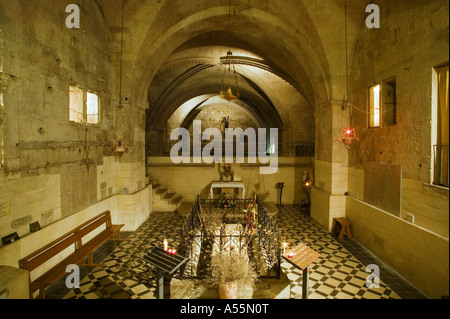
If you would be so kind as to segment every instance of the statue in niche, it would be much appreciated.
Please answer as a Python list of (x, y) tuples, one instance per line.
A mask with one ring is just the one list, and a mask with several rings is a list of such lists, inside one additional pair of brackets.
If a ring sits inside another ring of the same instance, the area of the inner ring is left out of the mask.
[(223, 182), (233, 182), (234, 180), (234, 172), (231, 165), (229, 164), (225, 164), (222, 169), (220, 173), (220, 181)]
[(220, 131), (223, 133), (225, 133), (225, 130), (229, 128), (229, 118), (231, 117), (227, 116), (229, 117), (224, 117), (222, 120), (222, 121), (220, 125)]

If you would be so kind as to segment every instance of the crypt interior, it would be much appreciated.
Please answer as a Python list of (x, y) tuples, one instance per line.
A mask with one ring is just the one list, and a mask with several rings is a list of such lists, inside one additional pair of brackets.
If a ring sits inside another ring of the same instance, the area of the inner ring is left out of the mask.
[[(159, 268), (145, 258), (153, 248), (167, 245), (186, 258), (169, 280), (165, 275), (165, 296), (174, 299), (219, 298), (202, 285), (205, 273), (199, 262), (209, 244), (209, 254), (238, 245), (235, 238), (248, 238), (252, 245), (242, 248), (258, 261), (259, 277), (251, 295), (241, 294), (240, 298), (301, 299), (308, 290), (308, 299), (440, 299), (449, 297), (449, 140), (448, 121), (449, 5), (447, 1), (391, 0), (269, 0), (79, 0), (74, 8), (71, 0), (0, 0), (0, 238), (0, 299), (44, 298), (53, 299), (155, 299), (161, 297)], [(309, 283), (305, 288), (305, 270), (290, 259), (300, 244), (317, 253), (308, 266)], [(239, 146), (225, 144), (226, 128), (248, 134), (242, 138), (244, 154), (239, 157)], [(65, 282), (67, 264), (80, 265), (80, 285), (71, 289)], [(378, 285), (367, 286), (369, 264), (379, 267)], [(219, 211), (228, 243), (222, 245), (222, 228), (207, 229)], [(96, 229), (89, 223), (104, 212), (106, 228)], [(233, 162), (225, 166), (225, 154), (232, 154)], [(206, 238), (219, 237), (221, 245)]]

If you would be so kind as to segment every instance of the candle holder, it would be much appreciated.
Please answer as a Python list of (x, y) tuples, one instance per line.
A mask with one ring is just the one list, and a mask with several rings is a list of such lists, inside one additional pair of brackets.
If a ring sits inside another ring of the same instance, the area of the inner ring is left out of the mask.
[(122, 141), (118, 141), (118, 143), (116, 147), (114, 148), (113, 153), (114, 155), (118, 157), (119, 161), (120, 161), (123, 155), (123, 154), (128, 153), (129, 149), (124, 147)]

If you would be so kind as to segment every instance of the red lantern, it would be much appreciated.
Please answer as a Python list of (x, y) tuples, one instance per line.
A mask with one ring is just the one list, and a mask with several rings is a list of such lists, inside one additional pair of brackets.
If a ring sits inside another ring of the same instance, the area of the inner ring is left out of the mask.
[(339, 139), (337, 140), (342, 143), (346, 146), (347, 150), (350, 150), (350, 148), (353, 142), (358, 141), (359, 141), (359, 138), (356, 136), (355, 129), (351, 128), (345, 128), (341, 129), (341, 134)]

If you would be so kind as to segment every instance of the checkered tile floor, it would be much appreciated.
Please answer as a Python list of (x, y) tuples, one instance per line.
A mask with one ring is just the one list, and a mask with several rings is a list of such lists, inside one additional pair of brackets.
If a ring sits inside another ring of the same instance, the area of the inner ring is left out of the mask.
[[(139, 229), (128, 236), (129, 241), (104, 248), (109, 254), (105, 257), (98, 254), (96, 262), (102, 260), (106, 267), (84, 270), (79, 289), (68, 290), (64, 287), (64, 278), (47, 290), (47, 299), (155, 299), (156, 271), (150, 266), (144, 263), (140, 258), (154, 245), (162, 245), (163, 240), (168, 239), (175, 247), (178, 240), (178, 235), (184, 219), (176, 213), (162, 213), (154, 212), (150, 217)], [(308, 216), (301, 213), (297, 207), (291, 206), (285, 206), (280, 209), (277, 220), (290, 247), (303, 243), (320, 252), (321, 256), (310, 268), (310, 299), (400, 299), (400, 296), (385, 284), (381, 275), (379, 288), (367, 289), (366, 280), (369, 275), (366, 271), (366, 266), (349, 252), (343, 245)], [(302, 271), (297, 269), (288, 262), (282, 261), (282, 270), (288, 277), (291, 283), (291, 298), (300, 299), (302, 295)]]
[[(366, 267), (319, 225), (308, 216), (299, 213), (295, 207), (283, 207), (277, 219), (285, 237), (290, 247), (303, 243), (322, 254), (317, 261), (310, 266), (310, 280), (309, 299), (399, 299), (400, 297), (391, 289), (381, 281), (379, 287), (370, 289), (366, 288), (366, 280), (370, 274), (366, 272)], [(302, 294), (302, 271), (297, 269), (285, 260), (282, 264), (282, 269), (287, 275), (291, 282), (291, 298), (301, 298)]]

